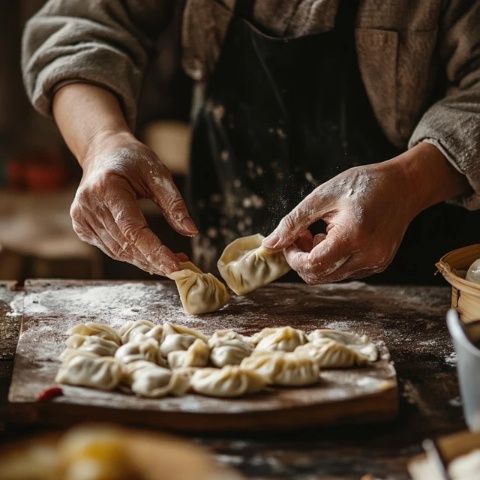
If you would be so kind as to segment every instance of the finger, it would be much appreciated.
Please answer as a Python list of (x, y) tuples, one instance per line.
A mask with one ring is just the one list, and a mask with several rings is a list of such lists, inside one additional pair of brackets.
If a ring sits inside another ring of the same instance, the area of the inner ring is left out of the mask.
[(96, 232), (94, 228), (84, 219), (81, 223), (76, 220), (72, 220), (72, 225), (75, 232), (81, 240), (99, 249), (108, 256), (112, 258), (116, 259), (115, 253), (104, 243)]
[(177, 252), (176, 255), (179, 261), (184, 262), (190, 261), (188, 255), (183, 252)]
[(119, 259), (132, 264), (141, 269), (150, 273), (159, 273), (154, 270), (154, 266), (150, 265), (148, 261), (136, 246), (131, 244), (121, 232), (116, 224), (110, 211), (106, 209), (103, 209), (101, 215), (98, 215), (98, 219), (103, 226), (105, 230), (110, 236), (115, 243), (117, 250)]
[(344, 265), (353, 254), (349, 241), (347, 237), (336, 232), (335, 229), (331, 229), (328, 235), (322, 240), (309, 252), (303, 252), (296, 246), (291, 246), (285, 250), (285, 257), (291, 268), (302, 276), (320, 278), (330, 275)]
[(302, 251), (307, 252), (308, 252), (313, 248), (314, 244), (314, 238), (309, 230), (308, 229), (301, 232), (295, 243)]
[(180, 234), (188, 236), (194, 236), (198, 234), (198, 230), (188, 211), (187, 207), (168, 170), (165, 169), (164, 175), (160, 176), (154, 176), (147, 181), (152, 194), (152, 199), (159, 207), (168, 223)]
[(149, 229), (144, 216), (132, 193), (129, 188), (126, 188), (122, 197), (122, 201), (118, 202), (118, 192), (114, 195), (105, 199), (106, 205), (110, 209), (112, 216), (120, 231), (130, 243), (138, 249), (152, 267), (152, 269), (155, 273), (166, 274), (178, 270), (178, 260), (174, 253), (161, 243), (160, 239)]
[(316, 190), (315, 190), (303, 200), (289, 213), (282, 219), (277, 227), (268, 237), (263, 240), (263, 244), (265, 247), (277, 250), (286, 248), (292, 244), (298, 237), (302, 230), (308, 229), (310, 225), (321, 218), (323, 213), (323, 206), (322, 198)]

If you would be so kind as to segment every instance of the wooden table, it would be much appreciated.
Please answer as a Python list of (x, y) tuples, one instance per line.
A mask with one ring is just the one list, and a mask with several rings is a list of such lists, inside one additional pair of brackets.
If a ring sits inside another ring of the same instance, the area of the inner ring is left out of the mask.
[[(370, 480), (403, 480), (408, 478), (405, 466), (408, 459), (419, 451), (422, 439), (465, 429), (461, 410), (452, 347), (443, 317), (449, 305), (449, 288), (429, 287), (371, 287), (357, 282), (349, 285), (303, 287), (332, 298), (326, 307), (324, 314), (333, 324), (352, 317), (382, 332), (395, 362), (400, 382), (401, 402), (399, 418), (392, 423), (364, 426), (269, 434), (199, 435), (190, 436), (194, 441), (212, 449), (220, 461), (239, 469), (249, 478), (282, 478), (348, 480), (359, 479), (364, 475), (371, 475)], [(24, 434), (9, 426), (6, 411), (6, 400), (21, 317), (22, 297), (28, 293), (29, 285), (23, 287), (12, 282), (0, 284), (0, 421), (4, 423), (1, 440)], [(335, 302), (335, 298), (348, 298), (348, 302)]]

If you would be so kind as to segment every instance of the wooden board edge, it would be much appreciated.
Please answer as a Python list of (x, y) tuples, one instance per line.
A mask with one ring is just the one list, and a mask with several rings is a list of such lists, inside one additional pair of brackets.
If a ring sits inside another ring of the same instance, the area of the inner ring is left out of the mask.
[[(257, 431), (294, 430), (327, 426), (331, 427), (344, 425), (391, 421), (397, 416), (399, 405), (397, 385), (383, 391), (346, 401), (294, 407), (279, 410), (220, 414), (216, 413), (164, 412), (149, 410), (127, 410), (90, 406), (62, 404), (63, 410), (59, 416), (59, 404), (55, 402), (10, 403), (7, 422), (13, 424), (30, 424), (35, 423), (47, 426), (66, 426), (82, 421), (104, 421), (130, 425), (140, 425), (181, 432), (215, 432), (228, 430), (235, 431)], [(347, 409), (349, 415), (344, 415)]]

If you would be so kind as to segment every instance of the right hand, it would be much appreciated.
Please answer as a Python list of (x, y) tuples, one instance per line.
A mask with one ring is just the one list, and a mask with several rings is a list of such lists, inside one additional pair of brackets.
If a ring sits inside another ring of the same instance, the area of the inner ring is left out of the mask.
[(132, 134), (123, 132), (116, 134), (104, 135), (92, 141), (85, 156), (82, 160), (83, 176), (72, 204), (70, 212), (74, 229), (80, 239), (97, 247), (113, 259), (130, 263), (148, 272), (164, 276), (179, 269), (179, 261), (184, 260), (185, 255), (172, 253), (149, 228), (137, 201), (141, 198), (149, 198), (157, 204), (166, 220), (179, 234), (193, 237), (198, 231), (188, 212), (184, 201), (173, 181), (170, 173), (150, 148), (138, 141)]

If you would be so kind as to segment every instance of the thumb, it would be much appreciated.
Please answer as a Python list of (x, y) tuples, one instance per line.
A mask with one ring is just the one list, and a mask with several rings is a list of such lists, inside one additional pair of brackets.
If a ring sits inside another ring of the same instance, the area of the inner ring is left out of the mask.
[(320, 210), (322, 203), (321, 197), (315, 190), (303, 200), (289, 213), (281, 220), (276, 228), (268, 237), (263, 240), (263, 246), (272, 249), (278, 250), (286, 248), (295, 242), (296, 239), (313, 223), (322, 217), (323, 211)]
[(180, 234), (188, 236), (193, 236), (197, 234), (198, 230), (189, 213), (186, 205), (170, 174), (166, 173), (164, 175), (151, 178), (148, 182), (152, 195), (152, 199), (159, 207), (168, 223)]

